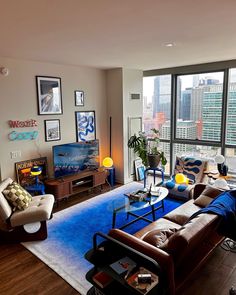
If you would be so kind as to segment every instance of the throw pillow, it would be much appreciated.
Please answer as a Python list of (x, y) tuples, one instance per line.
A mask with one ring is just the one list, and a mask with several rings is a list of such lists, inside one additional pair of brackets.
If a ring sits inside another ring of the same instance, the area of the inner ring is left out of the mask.
[(170, 229), (154, 230), (145, 235), (143, 239), (146, 242), (158, 248), (162, 248), (161, 249), (164, 247), (165, 243), (171, 235), (175, 233), (178, 230), (174, 228), (172, 229)]
[(194, 201), (194, 204), (197, 205), (201, 207), (205, 207), (209, 205), (212, 200), (216, 198), (219, 194), (223, 192), (224, 190), (217, 188), (215, 188), (211, 186), (206, 186), (206, 187), (199, 197)]
[(3, 190), (3, 193), (6, 198), (13, 207), (13, 210), (17, 209), (22, 210), (26, 209), (29, 205), (29, 204), (32, 200), (32, 196), (22, 187), (17, 183), (13, 181), (13, 182), (6, 187), (7, 188)]

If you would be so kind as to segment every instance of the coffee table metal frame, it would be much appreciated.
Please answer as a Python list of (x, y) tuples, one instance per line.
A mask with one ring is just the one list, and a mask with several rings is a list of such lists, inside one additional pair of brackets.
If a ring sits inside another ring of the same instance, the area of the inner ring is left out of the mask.
[[(113, 209), (112, 224), (112, 228), (115, 228), (116, 220), (116, 216), (118, 212), (124, 211), (125, 207), (127, 210), (127, 219), (129, 218), (129, 214), (130, 215), (136, 218), (131, 221), (118, 228), (123, 229), (134, 223), (141, 219), (149, 223), (151, 223), (156, 220), (155, 215), (155, 211), (156, 211), (162, 208), (164, 213), (164, 200), (168, 194), (168, 189), (162, 187), (158, 187), (158, 191), (159, 196), (152, 195), (144, 201), (142, 201), (143, 205), (138, 208), (136, 208), (132, 210), (132, 205), (137, 203), (140, 204), (141, 202), (130, 200), (127, 196), (125, 200), (126, 204), (120, 206)], [(139, 215), (133, 212), (134, 211), (142, 210), (143, 209), (149, 207), (150, 205), (151, 209), (151, 210), (142, 215)], [(151, 220), (145, 217), (150, 214), (151, 214), (152, 212), (152, 220)], [(162, 202), (160, 206), (156, 207), (155, 206), (158, 202)], [(157, 191), (155, 192), (152, 193), (157, 193)], [(131, 205), (129, 206), (126, 205)]]

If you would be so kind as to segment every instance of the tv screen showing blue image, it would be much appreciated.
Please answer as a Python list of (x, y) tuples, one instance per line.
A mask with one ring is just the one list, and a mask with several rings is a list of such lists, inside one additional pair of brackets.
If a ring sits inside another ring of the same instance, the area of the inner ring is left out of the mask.
[(99, 144), (98, 140), (93, 140), (95, 141), (80, 142), (65, 144), (53, 146), (53, 153), (54, 175), (55, 178), (62, 177), (66, 175), (76, 174), (85, 170), (96, 170), (99, 166)]

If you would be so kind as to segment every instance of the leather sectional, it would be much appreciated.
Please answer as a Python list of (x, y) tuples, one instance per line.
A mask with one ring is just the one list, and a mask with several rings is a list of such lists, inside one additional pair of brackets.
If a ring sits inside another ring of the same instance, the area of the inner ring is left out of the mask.
[(193, 219), (189, 218), (196, 212), (207, 205), (218, 195), (223, 191), (203, 184), (197, 184), (194, 189), (193, 194), (193, 199), (191, 199), (163, 217), (145, 227), (133, 235), (127, 233), (118, 229), (112, 229), (109, 233), (110, 236), (155, 259), (160, 265), (167, 283), (168, 294), (174, 295), (176, 292), (186, 280), (206, 259), (214, 249), (224, 238), (216, 232), (220, 221), (220, 216), (213, 214), (200, 214)]

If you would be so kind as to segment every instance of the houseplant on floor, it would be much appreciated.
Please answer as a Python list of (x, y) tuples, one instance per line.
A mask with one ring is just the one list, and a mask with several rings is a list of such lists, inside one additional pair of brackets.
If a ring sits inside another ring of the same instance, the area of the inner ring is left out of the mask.
[(135, 134), (129, 138), (128, 143), (128, 147), (134, 150), (138, 157), (140, 157), (145, 167), (155, 168), (159, 165), (160, 161), (162, 166), (165, 166), (167, 162), (164, 152), (159, 149), (160, 135), (160, 133), (158, 129), (152, 128), (150, 133), (147, 136), (147, 133), (143, 132), (139, 132), (138, 136)]

